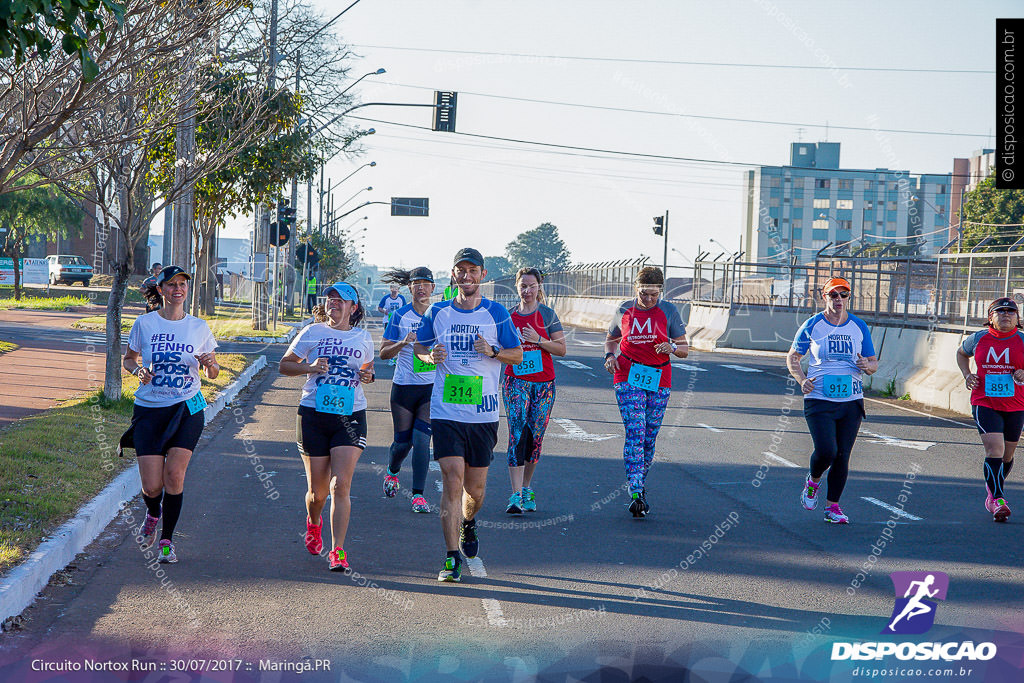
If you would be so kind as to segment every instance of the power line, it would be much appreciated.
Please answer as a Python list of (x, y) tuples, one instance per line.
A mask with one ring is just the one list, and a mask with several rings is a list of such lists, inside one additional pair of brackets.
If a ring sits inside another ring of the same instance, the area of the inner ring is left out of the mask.
[[(894, 129), (828, 124), (818, 124), (799, 122), (776, 121), (705, 115), (627, 108), (520, 97), (465, 91), (459, 91), (460, 95), (470, 95), (487, 98), (571, 107), (606, 111), (675, 117), (716, 121), (734, 122), (795, 127), (826, 128), (830, 129), (908, 134), (988, 138), (989, 134), (976, 134), (904, 129)], [(424, 86), (390, 83), (390, 85), (407, 88), (434, 91), (439, 89)]]
[[(748, 169), (771, 165), (755, 162), (742, 162), (685, 157), (587, 147), (535, 141), (473, 133), (454, 131), (447, 134), (481, 139), (508, 142), (562, 150), (570, 150), (591, 152), (649, 160), (684, 162), (721, 166), (739, 167)], [(891, 174), (897, 171), (886, 169), (818, 169), (807, 167), (785, 166), (789, 168), (811, 171), (820, 171), (824, 176), (844, 173), (858, 173)], [(424, 130), (433, 130), (428, 127), (364, 117), (349, 117), (355, 119), (375, 123)], [(971, 174), (935, 173), (918, 173), (912, 175), (937, 175), (969, 178)]]
[(842, 66), (775, 64), (738, 63), (685, 60), (675, 60), (559, 55), (545, 55), (521, 53), (461, 50), (357, 44), (352, 47), (404, 51), (473, 55), (480, 55), (534, 59), (611, 62), (716, 67), (724, 67), (774, 69), (879, 72), (958, 74), (995, 74), (994, 70), (980, 69), (947, 69), (917, 68)]

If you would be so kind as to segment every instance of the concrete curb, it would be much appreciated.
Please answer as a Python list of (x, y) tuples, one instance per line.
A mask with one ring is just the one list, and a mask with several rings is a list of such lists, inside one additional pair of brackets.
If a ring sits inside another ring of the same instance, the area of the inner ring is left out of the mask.
[(313, 318), (308, 318), (299, 323), (284, 323), (294, 328), (285, 335), (277, 337), (231, 337), (218, 340), (225, 342), (252, 342), (275, 343), (289, 343), (297, 334), (301, 329), (313, 322)]
[[(95, 497), (79, 510), (76, 516), (61, 526), (24, 561), (0, 580), (0, 624), (10, 617), (18, 615), (30, 606), (52, 575), (66, 566), (104, 530), (126, 504), (141, 492), (141, 482), (137, 468), (133, 467), (122, 473)], [(266, 356), (261, 355), (204, 410), (204, 417), (207, 424), (235, 398), (241, 389), (248, 385), (259, 371), (267, 365)]]

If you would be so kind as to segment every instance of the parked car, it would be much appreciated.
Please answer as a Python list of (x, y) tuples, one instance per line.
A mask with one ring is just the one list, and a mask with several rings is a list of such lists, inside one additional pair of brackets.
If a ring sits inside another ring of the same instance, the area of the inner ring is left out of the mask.
[(65, 284), (70, 285), (76, 282), (82, 282), (84, 286), (89, 286), (93, 273), (93, 268), (82, 257), (74, 255), (47, 255), (49, 274), (48, 278), (51, 285), (58, 284)]

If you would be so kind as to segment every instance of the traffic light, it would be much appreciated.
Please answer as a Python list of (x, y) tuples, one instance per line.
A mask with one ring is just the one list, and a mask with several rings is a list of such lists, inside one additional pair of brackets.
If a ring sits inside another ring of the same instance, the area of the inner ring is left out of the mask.
[(455, 132), (457, 92), (452, 91), (435, 91), (435, 103), (433, 131), (451, 132)]
[(296, 254), (297, 261), (301, 264), (308, 264), (311, 268), (315, 268), (319, 261), (319, 255), (315, 248), (307, 244), (302, 244), (297, 247)]
[(277, 216), (277, 221), (279, 225), (289, 228), (295, 225), (296, 211), (294, 208), (288, 206), (290, 200), (284, 199), (280, 199), (278, 203)]
[(653, 231), (656, 235), (660, 236), (663, 234), (664, 226), (664, 216), (657, 216), (653, 218), (654, 222)]

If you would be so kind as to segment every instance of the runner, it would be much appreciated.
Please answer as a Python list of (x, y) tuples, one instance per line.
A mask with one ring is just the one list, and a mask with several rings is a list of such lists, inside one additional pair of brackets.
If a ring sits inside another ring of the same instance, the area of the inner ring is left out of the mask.
[(350, 491), (352, 478), (357, 461), (366, 444), (366, 400), (361, 385), (374, 382), (373, 361), (374, 350), (371, 336), (365, 329), (357, 327), (365, 313), (354, 286), (340, 281), (327, 288), (326, 316), (318, 306), (318, 320), (301, 331), (293, 341), (279, 364), (280, 373), (286, 376), (306, 375), (296, 421), (296, 439), (306, 472), (308, 488), (305, 498), (307, 513), (306, 548), (312, 555), (319, 555), (323, 549), (321, 512), (330, 492), (332, 549), (328, 556), (330, 571), (351, 571), (343, 548), (351, 512)]
[(458, 582), (462, 579), (459, 547), (467, 558), (476, 558), (479, 545), (476, 530), (476, 516), (484, 500), (487, 473), (497, 441), (499, 376), (502, 364), (522, 363), (523, 351), (507, 310), (495, 302), (481, 297), (478, 286), (486, 275), (483, 256), (476, 249), (464, 248), (455, 255), (452, 274), (457, 280), (459, 292), (454, 300), (435, 303), (427, 310), (418, 329), (414, 352), (421, 361), (437, 364), (430, 411), (435, 457), (441, 467), (443, 482), (441, 518), (447, 553), (438, 581)]
[(399, 285), (392, 283), (390, 286), (390, 294), (383, 297), (378, 306), (378, 310), (385, 318), (384, 324), (386, 325), (395, 311), (406, 305), (404, 297), (399, 294)]
[[(862, 420), (865, 415), (861, 375), (872, 375), (878, 370), (878, 362), (868, 328), (863, 321), (848, 311), (848, 300), (851, 295), (850, 283), (842, 278), (831, 278), (821, 289), (825, 310), (806, 320), (799, 329), (787, 357), (787, 365), (790, 373), (798, 382), (804, 395), (804, 415), (815, 447), (810, 459), (810, 468), (800, 497), (805, 510), (814, 510), (817, 506), (821, 478), (828, 470), (828, 488), (824, 520), (829, 523), (846, 524), (850, 521), (838, 504), (847, 480), (851, 453)], [(806, 376), (802, 370), (800, 360), (809, 351), (812, 355)]]
[(654, 458), (656, 441), (671, 392), (671, 373), (670, 358), (685, 358), (688, 354), (688, 346), (682, 321), (677, 308), (672, 304), (659, 300), (664, 286), (664, 276), (660, 268), (646, 266), (639, 271), (634, 281), (636, 299), (622, 303), (609, 329), (605, 343), (605, 369), (612, 374), (616, 398), (625, 429), (624, 460), (630, 496), (629, 512), (636, 518), (645, 517), (651, 509), (646, 496), (645, 482)]
[(555, 397), (555, 377), (552, 355), (566, 356), (566, 343), (562, 326), (554, 310), (545, 305), (542, 284), (543, 276), (537, 268), (521, 268), (516, 275), (516, 284), (520, 297), (520, 305), (510, 310), (512, 322), (523, 340), (523, 361), (518, 365), (507, 365), (502, 380), (502, 394), (509, 430), (508, 462), (512, 491), (506, 511), (510, 514), (536, 511), (536, 496), (530, 485), (541, 454), (542, 442)]
[(455, 277), (452, 275), (449, 285), (444, 289), (442, 297), (442, 301), (446, 301), (454, 299), (454, 298), (458, 292), (458, 288)]
[(313, 309), (317, 304), (317, 281), (315, 273), (311, 272), (306, 284), (306, 306), (308, 315), (313, 313)]
[(390, 402), (394, 429), (394, 441), (390, 448), (390, 463), (382, 486), (387, 497), (394, 497), (399, 488), (398, 476), (402, 463), (411, 449), (413, 454), (412, 508), (414, 512), (429, 513), (430, 508), (423, 494), (429, 465), (431, 429), (430, 422), (430, 401), (434, 378), (434, 366), (423, 362), (414, 356), (412, 348), (423, 315), (429, 307), (434, 287), (433, 274), (429, 268), (419, 267), (410, 271), (394, 270), (384, 275), (383, 281), (408, 286), (414, 300), (394, 313), (383, 334), (380, 357), (383, 361), (398, 357), (398, 362), (393, 379)]
[(151, 287), (155, 287), (157, 282), (158, 277), (163, 268), (160, 263), (154, 263), (151, 268), (151, 274), (143, 280), (140, 288), (143, 298), (147, 300), (146, 307), (146, 313), (158, 310), (159, 306), (154, 304), (147, 299), (147, 293)]
[[(972, 411), (985, 451), (984, 476), (987, 492), (985, 507), (996, 522), (1006, 522), (1012, 513), (1004, 498), (1004, 483), (1013, 466), (1013, 458), (1024, 424), (1024, 344), (1024, 338), (1018, 305), (1013, 299), (1004, 297), (994, 300), (988, 310), (988, 328), (967, 337), (957, 352), (957, 363), (965, 379), (966, 386), (971, 392)], [(970, 373), (970, 357), (975, 359), (977, 373)]]
[(136, 538), (143, 549), (149, 549), (155, 541), (157, 526), (163, 513), (163, 524), (157, 559), (162, 563), (178, 562), (172, 538), (182, 509), (184, 481), (190, 459), (204, 428), (206, 402), (201, 391), (200, 367), (209, 379), (216, 379), (220, 369), (214, 353), (217, 344), (207, 322), (185, 313), (190, 275), (177, 266), (170, 265), (160, 271), (155, 284), (146, 290), (146, 299), (158, 305), (159, 310), (138, 316), (132, 325), (122, 367), (137, 377), (140, 383), (135, 395), (131, 426), (121, 439), (120, 448), (135, 448), (147, 516)]

